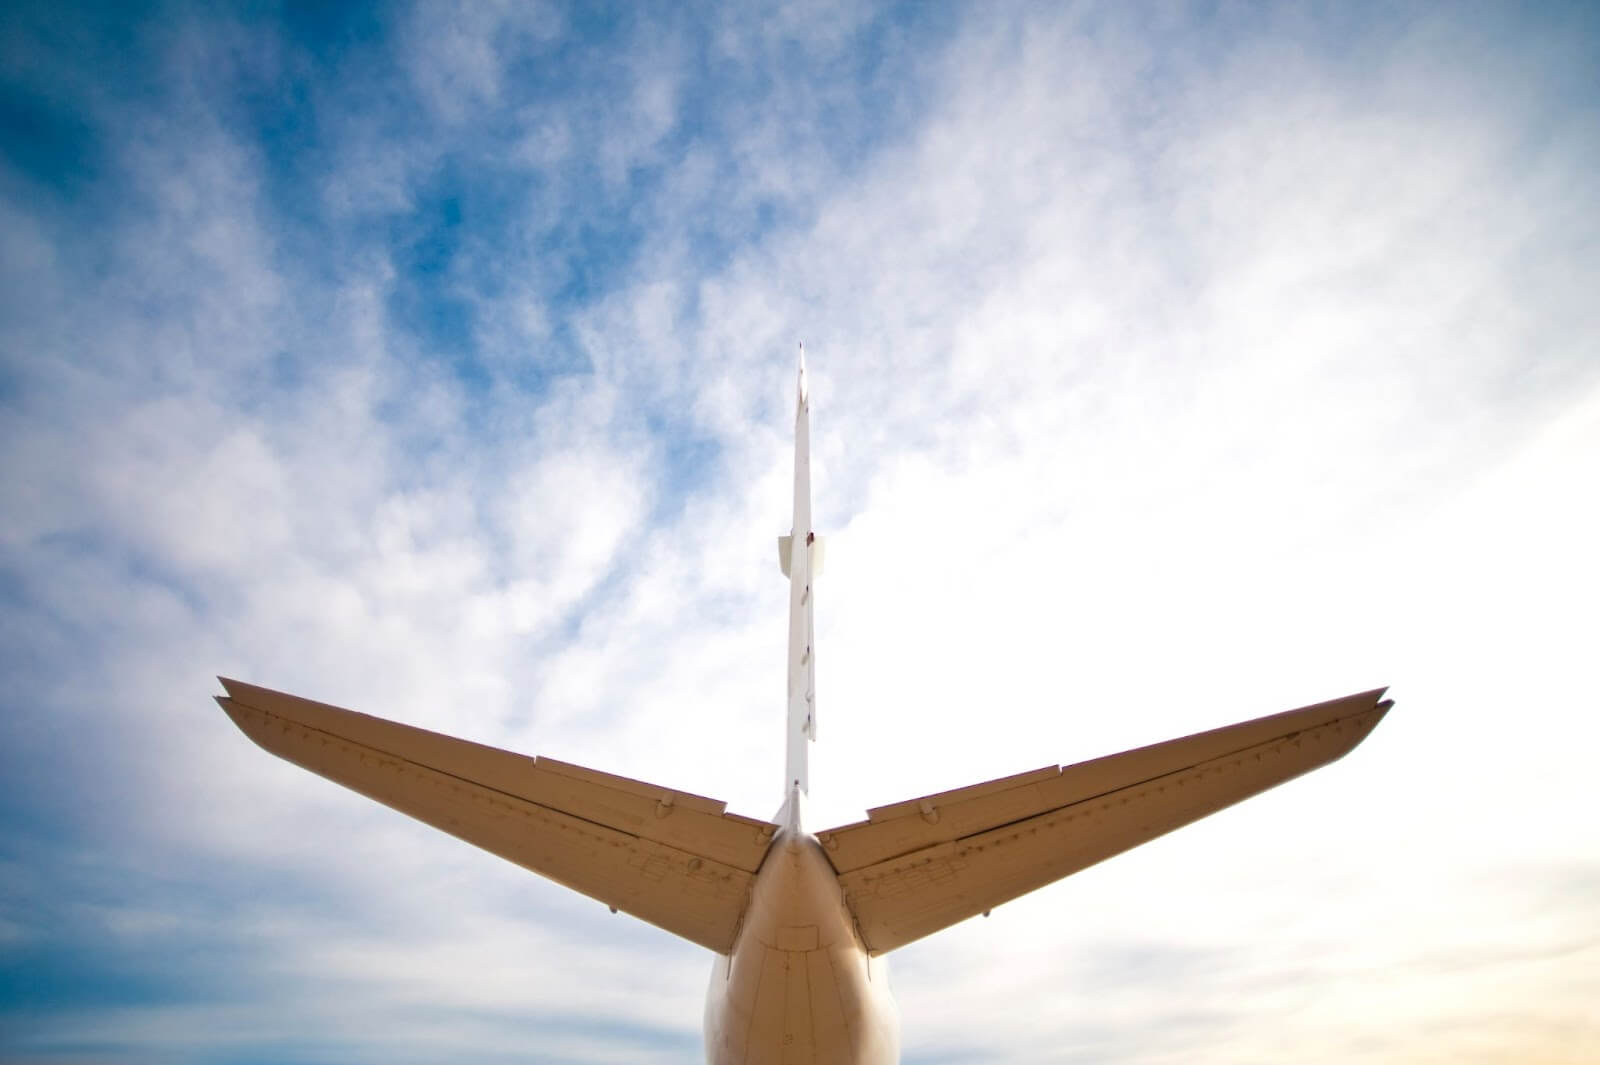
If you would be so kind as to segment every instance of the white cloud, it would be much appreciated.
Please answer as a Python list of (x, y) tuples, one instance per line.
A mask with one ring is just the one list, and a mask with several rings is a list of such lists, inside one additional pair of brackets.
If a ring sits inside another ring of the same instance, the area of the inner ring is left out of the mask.
[[(655, 201), (630, 205), (647, 233), (613, 289), (581, 310), (547, 302), (535, 280), (475, 294), (486, 361), (512, 369), (566, 328), (591, 367), (521, 396), (503, 381), (474, 397), (388, 316), (396, 266), (368, 245), (330, 287), (279, 256), (253, 155), (211, 121), (145, 124), (126, 160), (150, 211), (114, 235), (115, 276), (88, 284), (73, 344), (38, 355), (29, 401), (5, 422), (8, 481), (30, 505), (6, 513), (7, 565), (48, 567), (26, 608), (95, 644), (41, 702), (116, 744), (128, 837), (152, 865), (179, 854), (327, 899), (244, 898), (216, 936), (247, 949), (265, 1000), (315, 1039), (347, 1039), (359, 1015), (424, 1048), (508, 1053), (522, 1012), (693, 1032), (706, 957), (261, 756), (203, 703), (212, 670), (407, 721), (714, 795), (757, 817), (776, 806), (783, 612), (771, 538), (786, 529), (792, 342), (811, 351), (818, 524), (833, 537), (819, 599), (818, 819), (853, 821), (866, 805), (1121, 748), (1390, 681), (1401, 704), (1370, 742), (1339, 766), (907, 950), (894, 963), (913, 1055), (1137, 1060), (1560, 1056), (1559, 1041), (1589, 1038), (1593, 863), (1582, 853), (1594, 685), (1581, 669), (1593, 632), (1596, 421), (1583, 234), (1593, 235), (1592, 124), (1584, 113), (1545, 116), (1563, 136), (1520, 166), (1538, 92), (1465, 91), (1494, 43), (1467, 35), (1441, 60), (1431, 25), (1337, 63), (1295, 34), (1178, 65), (1110, 19), (971, 24), (919, 70), (926, 99), (884, 102), (894, 116), (861, 160), (828, 156), (826, 106), (853, 93), (783, 67), (789, 42), (826, 69), (853, 40), (839, 20), (793, 10), (718, 38), (723, 60), (772, 63), (771, 97), (726, 101), (727, 141), (695, 144)], [(610, 115), (588, 100), (526, 118), (520, 156), (554, 172), (593, 152), (612, 176), (661, 159), (694, 75), (673, 45), (638, 57)], [(543, 49), (502, 18), (421, 13), (406, 37), (408, 78), (443, 126), (511, 104), (509, 57)], [(367, 129), (318, 186), (352, 213), (403, 208), (434, 155), (387, 146)], [(72, 1019), (84, 1034), (156, 1046), (192, 1025), (250, 1047), (271, 1036), (256, 1011), (186, 1006)], [(765, 197), (795, 211), (709, 268), (693, 248), (708, 211), (750, 210)], [(6, 273), (57, 295), (84, 280), (39, 236), (7, 246)], [(93, 919), (129, 938), (199, 919), (176, 902), (97, 910)], [(638, 1060), (649, 1040), (575, 1028), (554, 1038), (576, 1060)], [(569, 205), (561, 181), (510, 225), (536, 234)], [(260, 377), (280, 345), (305, 351), (303, 376), (286, 385)]]

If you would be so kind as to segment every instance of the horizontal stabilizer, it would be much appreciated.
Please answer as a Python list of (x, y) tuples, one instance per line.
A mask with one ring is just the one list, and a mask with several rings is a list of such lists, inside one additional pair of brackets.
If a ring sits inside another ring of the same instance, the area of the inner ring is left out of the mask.
[(1379, 689), (1061, 768), (1053, 766), (989, 782), (874, 809), (866, 821), (817, 834), (840, 880), (868, 950), (876, 954), (897, 948), (1120, 853), (1341, 757), (1363, 740), (1391, 706)]
[(726, 812), (721, 802), (541, 757), (529, 757), (223, 678), (227, 696), (216, 700), (245, 734), (267, 751), (584, 894), (722, 954), (729, 951), (754, 877), (777, 826)]

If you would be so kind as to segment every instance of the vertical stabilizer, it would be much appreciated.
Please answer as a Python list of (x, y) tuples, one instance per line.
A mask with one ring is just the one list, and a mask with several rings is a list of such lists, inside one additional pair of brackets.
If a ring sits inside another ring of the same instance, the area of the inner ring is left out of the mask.
[(809, 410), (805, 366), (802, 346), (797, 379), (793, 515), (791, 534), (780, 539), (780, 560), (790, 583), (785, 799), (792, 807), (795, 794), (808, 794), (808, 745), (815, 737), (815, 712), (813, 600), (812, 582), (819, 545), (811, 526), (809, 468)]

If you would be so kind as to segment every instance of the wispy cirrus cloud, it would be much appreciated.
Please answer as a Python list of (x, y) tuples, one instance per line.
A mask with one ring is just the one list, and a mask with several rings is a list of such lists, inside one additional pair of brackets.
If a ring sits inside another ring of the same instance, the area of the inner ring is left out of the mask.
[(742, 813), (770, 812), (782, 611), (770, 537), (783, 530), (793, 341), (812, 355), (819, 522), (836, 532), (820, 606), (819, 818), (850, 821), (868, 804), (1126, 746), (1391, 680), (1403, 705), (1349, 762), (897, 955), (910, 1060), (1225, 1057), (1559, 1055), (1591, 1035), (1589, 864), (1567, 811), (1585, 809), (1584, 603), (1594, 590), (1592, 333), (1595, 115), (1581, 87), (1588, 15), (1222, 14), (1012, 9), (967, 15), (828, 5), (593, 18), (568, 6), (159, 19), (24, 10), (7, 28), (3, 175), (0, 608), (7, 676), (0, 950), (9, 1056), (224, 1061), (527, 1055), (586, 1061), (697, 1056), (701, 953), (262, 757), (207, 705), (211, 672), (226, 672), (424, 725), (725, 797)]

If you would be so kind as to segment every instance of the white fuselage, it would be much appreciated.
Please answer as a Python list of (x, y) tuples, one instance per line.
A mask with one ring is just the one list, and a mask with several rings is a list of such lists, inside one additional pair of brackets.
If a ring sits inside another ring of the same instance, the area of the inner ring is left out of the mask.
[(706, 1054), (709, 1065), (894, 1065), (899, 1059), (899, 1018), (889, 987), (886, 959), (866, 954), (846, 909), (838, 879), (814, 836), (787, 828), (779, 834), (757, 876), (748, 909), (731, 954), (716, 958), (708, 991), (705, 1019)]

